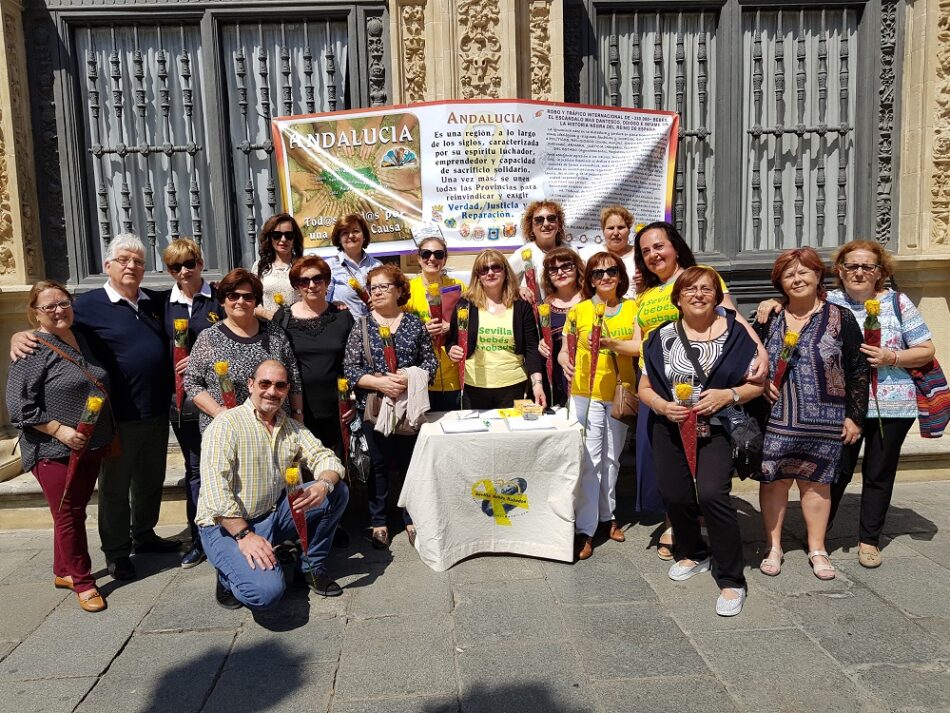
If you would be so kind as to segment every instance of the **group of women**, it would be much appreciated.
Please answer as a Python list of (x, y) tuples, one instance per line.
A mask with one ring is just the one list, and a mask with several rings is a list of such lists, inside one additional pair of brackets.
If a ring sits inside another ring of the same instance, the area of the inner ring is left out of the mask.
[[(358, 214), (338, 219), (330, 239), (339, 252), (331, 259), (303, 255), (302, 230), (288, 213), (271, 217), (262, 230), (258, 260), (251, 270), (234, 269), (212, 288), (203, 280), (201, 247), (186, 238), (171, 242), (163, 257), (174, 283), (165, 325), (171, 349), (179, 316), (188, 320), (186, 357), (176, 363), (188, 399), (172, 420), (185, 456), (191, 526), (200, 482), (198, 471), (201, 434), (212, 418), (227, 407), (226, 391), (232, 387), (237, 404), (246, 399), (247, 379), (262, 359), (277, 359), (287, 367), (290, 383), (289, 413), (340, 454), (346, 449), (339, 422), (338, 379), (344, 377), (356, 396), (354, 417), (372, 423), (380, 401), (425, 410), (505, 408), (526, 395), (542, 406), (569, 406), (585, 430), (585, 459), (575, 499), (576, 556), (590, 558), (598, 530), (617, 542), (626, 538), (614, 515), (620, 456), (628, 439), (628, 423), (611, 415), (618, 385), (640, 394), (636, 431), (637, 509), (668, 516), (656, 547), (659, 558), (674, 561), (668, 576), (680, 581), (711, 568), (721, 591), (715, 610), (724, 617), (740, 613), (747, 592), (738, 519), (730, 498), (734, 452), (729, 419), (747, 403), (763, 428), (760, 501), (767, 540), (761, 573), (778, 576), (783, 564), (781, 532), (791, 482), (798, 483), (808, 534), (808, 558), (816, 578), (835, 578), (824, 540), (854, 469), (862, 441), (866, 440), (860, 527), (860, 563), (871, 568), (881, 564), (880, 536), (891, 495), (901, 445), (918, 410), (908, 369), (928, 362), (935, 353), (928, 329), (910, 299), (887, 288), (892, 262), (877, 243), (856, 240), (838, 250), (833, 267), (841, 288), (825, 293), (826, 268), (817, 252), (806, 247), (781, 254), (771, 275), (780, 298), (761, 304), (754, 326), (740, 317), (717, 271), (698, 264), (676, 227), (662, 221), (639, 227), (630, 241), (633, 217), (617, 205), (601, 211), (605, 243), (580, 255), (566, 242), (563, 210), (556, 202), (538, 201), (529, 205), (522, 222), (531, 266), (539, 272), (538, 289), (526, 279), (526, 256), (487, 249), (476, 255), (467, 287), (446, 274), (447, 246), (441, 238), (429, 237), (418, 246), (419, 274), (409, 280), (395, 264), (383, 264), (368, 254), (369, 228)], [(386, 549), (391, 540), (387, 507), (391, 471), (405, 478), (416, 439), (411, 431), (364, 426), (373, 470), (367, 485), (372, 546)], [(62, 304), (73, 299), (60, 285), (39, 282), (31, 293), (29, 319), (53, 342), (75, 352)], [(41, 414), (19, 414), (25, 435), (40, 418), (60, 458), (86, 439), (76, 432), (76, 403)], [(867, 299), (880, 302), (881, 347), (865, 343), (860, 328)], [(456, 308), (440, 318), (430, 313), (430, 293), (463, 292)], [(66, 501), (84, 510), (94, 477), (81, 477)], [(541, 340), (536, 311), (546, 304), (553, 329), (552, 346)], [(89, 445), (96, 451), (110, 439), (108, 419), (100, 419)], [(192, 566), (204, 559), (197, 536), (182, 566)], [(11, 414), (30, 395), (7, 390)], [(877, 370), (877, 401), (869, 407), (869, 374)], [(416, 537), (409, 512), (401, 515), (410, 542)], [(24, 467), (38, 468), (36, 454), (24, 448)], [(10, 384), (30, 381), (15, 364)], [(547, 383), (545, 360), (554, 360), (553, 383)], [(602, 332), (596, 360), (591, 334)], [(62, 496), (62, 487), (47, 493), (51, 503)], [(87, 582), (72, 582), (75, 592), (88, 591)], [(462, 392), (458, 364), (464, 359)]]

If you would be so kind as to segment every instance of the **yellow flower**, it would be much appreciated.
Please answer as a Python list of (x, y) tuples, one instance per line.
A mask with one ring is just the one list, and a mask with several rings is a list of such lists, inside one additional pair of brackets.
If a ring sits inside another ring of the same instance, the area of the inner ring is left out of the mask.
[(679, 383), (674, 386), (674, 394), (677, 401), (684, 403), (690, 399), (693, 393), (693, 385), (686, 383)]
[(348, 284), (353, 290), (358, 291), (362, 288), (357, 278), (352, 277), (348, 279)]
[(427, 290), (428, 294), (432, 296), (437, 296), (439, 293), (440, 287), (437, 283), (432, 283), (427, 286)]
[(594, 312), (596, 317), (604, 317), (606, 309), (606, 304), (602, 303), (596, 303), (594, 306)]
[(634, 233), (638, 233), (644, 228), (646, 224), (642, 223), (637, 223), (634, 228)]
[(879, 316), (880, 312), (880, 304), (879, 300), (875, 299), (870, 299), (865, 301), (864, 305), (868, 315), (871, 316)]
[(538, 306), (538, 311), (540, 316), (546, 317), (550, 316), (551, 310), (550, 304), (543, 303)]
[(571, 308), (568, 312), (567, 318), (570, 323), (576, 323), (577, 314), (575, 308)]
[(174, 330), (177, 332), (185, 332), (188, 328), (188, 319), (174, 319)]
[(532, 252), (530, 248), (523, 248), (521, 251), (521, 257), (523, 261), (527, 262), (531, 260), (532, 256)]
[(391, 336), (391, 332), (389, 327), (385, 326), (379, 326), (379, 334), (382, 339), (389, 339)]
[(349, 391), (349, 386), (348, 379), (344, 378), (338, 378), (337, 382), (338, 392), (344, 393)]
[(282, 306), (284, 302), (284, 298), (282, 294), (282, 293), (277, 292), (279, 293), (275, 293), (274, 297), (274, 301), (278, 306)]
[(799, 339), (799, 334), (794, 332), (786, 332), (783, 342), (785, 347), (791, 349), (795, 347)]
[(288, 466), (285, 471), (285, 481), (287, 485), (293, 487), (298, 485), (300, 481), (300, 476), (298, 467), (294, 466)]
[(469, 309), (464, 307), (458, 309), (457, 316), (459, 321), (467, 321), (469, 317)]
[(92, 414), (96, 414), (100, 412), (104, 402), (104, 400), (102, 397), (94, 396), (88, 396), (86, 403), (86, 410)]
[(223, 376), (228, 374), (229, 370), (229, 365), (227, 361), (218, 361), (214, 363), (214, 369), (215, 373), (219, 376)]

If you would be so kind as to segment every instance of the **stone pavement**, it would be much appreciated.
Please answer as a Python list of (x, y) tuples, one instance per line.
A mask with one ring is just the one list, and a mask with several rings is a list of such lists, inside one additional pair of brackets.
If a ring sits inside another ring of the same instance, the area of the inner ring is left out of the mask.
[[(103, 571), (100, 582), (110, 609), (95, 616), (78, 610), (72, 594), (53, 588), (49, 531), (0, 532), (0, 713), (115, 711), (234, 712), (292, 711), (373, 712), (532, 712), (849, 711), (950, 711), (950, 482), (899, 484), (886, 530), (889, 535), (880, 570), (863, 570), (856, 561), (856, 491), (848, 492), (830, 546), (840, 575), (834, 582), (820, 582), (810, 573), (802, 547), (803, 525), (797, 503), (790, 506), (785, 542), (786, 560), (781, 576), (770, 579), (749, 568), (750, 595), (742, 615), (729, 620), (713, 613), (717, 589), (708, 574), (680, 584), (670, 581), (650, 542), (660, 527), (623, 518), (630, 505), (624, 501), (619, 514), (627, 526), (627, 543), (601, 542), (590, 560), (573, 565), (517, 557), (477, 556), (439, 575), (422, 564), (401, 533), (390, 552), (375, 552), (361, 535), (356, 513), (346, 527), (354, 536), (350, 548), (334, 551), (332, 570), (346, 590), (339, 599), (324, 599), (293, 588), (278, 612), (264, 616), (218, 608), (213, 598), (214, 574), (208, 564), (183, 572), (174, 555), (137, 557), (141, 578), (131, 583), (113, 583)], [(749, 563), (758, 563), (762, 531), (753, 495), (738, 499)]]

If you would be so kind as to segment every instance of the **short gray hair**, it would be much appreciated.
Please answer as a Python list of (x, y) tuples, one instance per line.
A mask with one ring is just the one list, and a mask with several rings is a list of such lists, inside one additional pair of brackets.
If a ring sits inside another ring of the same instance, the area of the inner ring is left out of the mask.
[(110, 261), (115, 259), (120, 251), (124, 250), (136, 252), (140, 253), (144, 258), (145, 254), (145, 246), (139, 237), (131, 233), (123, 233), (115, 236), (108, 244), (108, 251), (105, 260)]

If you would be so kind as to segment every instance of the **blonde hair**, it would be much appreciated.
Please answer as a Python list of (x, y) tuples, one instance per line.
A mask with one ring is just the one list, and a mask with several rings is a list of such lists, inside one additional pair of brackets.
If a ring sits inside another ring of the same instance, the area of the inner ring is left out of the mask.
[(28, 308), (26, 312), (28, 321), (31, 327), (35, 328), (39, 326), (39, 322), (36, 316), (35, 312), (39, 295), (44, 291), (48, 289), (53, 289), (58, 290), (66, 296), (71, 304), (73, 301), (73, 297), (66, 287), (60, 283), (54, 280), (42, 280), (35, 283), (32, 287), (29, 293)]
[(517, 277), (505, 257), (500, 251), (490, 248), (484, 250), (477, 255), (474, 262), (468, 289), (465, 295), (466, 299), (480, 309), (487, 309), (487, 296), (481, 284), (478, 273), (483, 267), (494, 264), (498, 264), (502, 266), (505, 277), (502, 293), (502, 301), (509, 309), (518, 298), (519, 293)]
[(163, 261), (166, 267), (177, 261), (183, 261), (189, 258), (193, 258), (199, 261), (203, 262), (202, 252), (200, 246), (193, 240), (189, 238), (183, 237), (174, 240), (167, 246), (163, 253)]
[(602, 209), (600, 213), (600, 218), (601, 230), (604, 230), (608, 219), (615, 215), (621, 218), (625, 225), (629, 228), (633, 225), (633, 216), (627, 208), (619, 205), (611, 205)]

